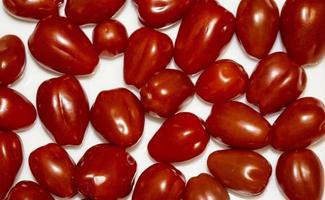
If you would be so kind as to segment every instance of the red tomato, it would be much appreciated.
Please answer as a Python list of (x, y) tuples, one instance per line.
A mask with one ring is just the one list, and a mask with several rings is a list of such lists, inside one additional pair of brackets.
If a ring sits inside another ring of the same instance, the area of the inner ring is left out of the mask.
[(302, 150), (286, 152), (282, 154), (278, 161), (276, 169), (276, 175), (278, 183), (288, 199), (293, 200), (321, 200), (323, 195), (324, 189), (324, 170), (320, 161), (316, 154), (309, 150), (304, 149)]
[(188, 160), (197, 156), (203, 152), (209, 140), (209, 136), (206, 132), (202, 122), (195, 114), (183, 112), (175, 115), (166, 120), (150, 141), (148, 145), (148, 150), (151, 156), (156, 160), (160, 162), (179, 162)]
[(236, 33), (239, 40), (248, 54), (256, 58), (260, 59), (268, 55), (276, 39), (277, 34), (279, 29), (279, 12), (278, 8), (276, 4), (273, 0), (242, 0), (239, 5), (237, 12), (236, 19)]
[(281, 16), (280, 28), (282, 41), (288, 53), (293, 60), (299, 64), (315, 64), (321, 59), (325, 57), (325, 22), (325, 0), (287, 0), (284, 5), (282, 9)]
[(126, 147), (131, 146), (137, 142), (142, 135), (144, 127), (144, 120), (145, 120), (143, 108), (141, 103), (135, 95), (126, 89), (122, 88), (106, 91), (101, 92), (98, 96), (91, 110), (91, 122), (95, 129), (107, 140), (111, 143), (119, 146)]
[(59, 197), (70, 197), (74, 196), (77, 192), (72, 180), (72, 175), (75, 165), (71, 159), (66, 151), (60, 146), (56, 144), (52, 143), (41, 147), (35, 150), (30, 154), (29, 159), (29, 164), (31, 171), (35, 178), (38, 182), (42, 186), (47, 190)]
[(272, 113), (278, 111), (283, 107), (287, 106), (298, 98), (301, 94), (305, 88), (307, 80), (305, 70), (301, 67), (293, 62), (286, 53), (280, 52), (275, 53), (271, 54), (260, 61), (257, 66), (250, 79), (250, 84), (248, 88), (246, 97), (249, 102), (254, 104), (258, 106), (262, 114), (267, 114)]
[(5, 200), (54, 200), (54, 198), (45, 190), (39, 185), (37, 183), (30, 181), (20, 181), (11, 189), (8, 195)]
[(142, 173), (137, 181), (132, 197), (132, 200), (181, 200), (183, 192), (185, 188), (185, 179), (181, 172), (169, 164), (163, 163), (156, 163), (148, 168)]
[(137, 166), (136, 161), (124, 149), (107, 144), (99, 144), (88, 149), (77, 165), (74, 172), (74, 181), (80, 193), (82, 193), (85, 197), (96, 200), (116, 199), (124, 197), (129, 194), (132, 188), (134, 176)]
[(142, 87), (155, 73), (160, 71), (164, 69), (171, 60), (173, 55), (173, 44), (171, 40), (168, 35), (159, 32), (149, 28), (140, 28), (131, 35), (128, 42), (128, 46), (124, 58), (124, 79), (127, 84), (133, 85), (138, 88)]
[(182, 21), (177, 37), (175, 47), (175, 62), (186, 74), (194, 74), (207, 67), (216, 60), (224, 46), (231, 40), (235, 27), (235, 19), (232, 14), (213, 0), (204, 0), (202, 1), (198, 1), (189, 11)]
[(272, 167), (264, 157), (253, 151), (235, 150), (223, 150), (214, 152), (209, 156), (208, 161), (208, 167), (210, 171), (224, 186), (233, 190), (238, 193), (246, 195), (257, 195), (263, 192), (263, 191), (267, 185), (272, 172)]
[(37, 93), (37, 107), (39, 116), (43, 124), (54, 137), (56, 142), (61, 145), (78, 145), (82, 142), (89, 120), (89, 107), (87, 98), (78, 80), (72, 76), (62, 76), (62, 77), (50, 79), (42, 83), (39, 87)]
[(321, 138), (325, 135), (325, 107), (323, 103), (319, 100), (311, 97), (307, 97), (299, 99), (285, 109), (285, 110), (274, 123), (271, 132), (271, 144), (274, 148), (278, 150), (285, 151), (297, 149), (304, 148), (308, 146)]
[(206, 121), (206, 127), (209, 133), (214, 137), (223, 143), (230, 146), (230, 147), (244, 149), (256, 149), (264, 147), (269, 144), (269, 134), (271, 127), (267, 120), (263, 118), (260, 114), (248, 106), (242, 103), (233, 101), (221, 103), (216, 103), (213, 107), (210, 115)]
[(80, 28), (72, 24), (67, 18), (53, 16), (42, 20), (38, 23), (28, 42), (29, 48), (32, 54), (36, 60), (49, 69), (62, 73), (73, 75), (82, 75), (89, 74), (93, 72), (99, 60), (97, 53), (90, 41)]
[(219, 60), (211, 65), (205, 70), (203, 72), (200, 76), (196, 83), (196, 91), (199, 96), (206, 101), (212, 103), (226, 101), (236, 97), (244, 93), (248, 84), (249, 79), (247, 74), (244, 69), (241, 65), (231, 60)]

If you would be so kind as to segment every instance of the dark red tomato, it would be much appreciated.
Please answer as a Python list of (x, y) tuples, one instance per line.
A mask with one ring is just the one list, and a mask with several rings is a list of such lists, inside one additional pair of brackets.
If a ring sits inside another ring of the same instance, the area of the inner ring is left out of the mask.
[(209, 136), (206, 132), (201, 119), (200, 119), (195, 115), (191, 113), (183, 112), (184, 113), (179, 113), (169, 118), (164, 122), (160, 128), (155, 134), (148, 144), (148, 150), (151, 156), (156, 160), (160, 162), (179, 162), (188, 160), (197, 156), (203, 152), (209, 140)]
[(295, 149), (304, 148), (308, 146), (321, 138), (325, 135), (325, 107), (323, 103), (319, 100), (311, 97), (306, 97), (297, 100), (286, 109), (278, 118), (273, 125), (271, 132), (271, 145), (276, 149), (283, 151), (293, 150)]
[(227, 191), (215, 178), (208, 174), (203, 173), (196, 177), (192, 177), (187, 183), (185, 191), (183, 197), (184, 200), (231, 200)]
[(171, 165), (166, 163), (156, 163), (148, 168), (142, 173), (137, 181), (132, 197), (132, 200), (181, 200), (183, 192), (185, 188), (185, 179), (181, 172), (175, 168)]
[(67, 0), (67, 4), (65, 10), (66, 15), (70, 20), (76, 24), (80, 25), (92, 23), (97, 23), (110, 19), (124, 4), (126, 0)]
[(8, 131), (0, 131), (0, 170), (0, 199), (4, 199), (4, 198), (6, 194), (9, 190), (15, 180), (17, 174), (22, 164), (23, 156), (20, 139), (19, 138), (15, 133)]
[(116, 199), (124, 197), (129, 194), (132, 188), (134, 176), (137, 166), (136, 161), (124, 149), (107, 144), (101, 144), (90, 148), (84, 155), (79, 162), (74, 173), (74, 181), (77, 186), (79, 191), (86, 197), (93, 200)]
[(183, 72), (176, 70), (170, 69), (166, 69), (156, 74), (141, 88), (140, 93), (141, 97), (141, 101), (145, 109), (149, 112), (151, 112), (161, 117), (169, 117), (179, 110), (184, 101), (193, 96), (194, 92), (194, 86), (190, 79)]
[(257, 195), (263, 192), (263, 191), (267, 185), (272, 172), (272, 167), (264, 157), (253, 151), (235, 150), (222, 150), (211, 153), (207, 160), (208, 166), (210, 171), (224, 186), (233, 190), (238, 193), (246, 195)]
[(209, 133), (218, 140), (229, 146), (234, 148), (249, 149), (256, 149), (264, 147), (269, 144), (269, 134), (271, 127), (267, 120), (263, 118), (260, 114), (248, 106), (242, 103), (233, 101), (229, 101), (227, 102), (214, 104), (210, 115), (206, 121), (206, 127)]
[(128, 40), (128, 36), (127, 31), (123, 24), (116, 20), (108, 20), (101, 23), (97, 24), (93, 32), (93, 44), (95, 48), (97, 51), (97, 53), (104, 57), (114, 57), (124, 52), (127, 46)]
[(323, 195), (324, 189), (324, 170), (322, 166), (321, 162), (315, 153), (306, 149), (302, 149), (304, 150), (292, 151), (283, 153), (279, 159), (277, 165), (276, 170), (276, 174), (277, 180), (284, 193), (288, 199), (293, 200), (321, 200)]
[(8, 195), (5, 200), (54, 200), (54, 198), (45, 190), (39, 185), (37, 183), (30, 181), (21, 181), (15, 185), (10, 191)]
[(249, 79), (247, 74), (244, 69), (241, 65), (231, 60), (219, 60), (211, 65), (205, 70), (203, 72), (196, 83), (196, 91), (199, 96), (206, 101), (210, 102), (210, 103), (226, 101), (236, 97), (244, 93), (248, 84)]
[(25, 62), (25, 50), (24, 45), (21, 40), (17, 36), (11, 35), (7, 35), (0, 38), (0, 67), (1, 65), (0, 72), (0, 86), (6, 86), (16, 81), (22, 74), (24, 70)]
[(307, 80), (305, 70), (301, 67), (293, 62), (286, 53), (280, 52), (275, 53), (271, 54), (260, 61), (257, 66), (250, 79), (250, 84), (248, 88), (246, 96), (248, 101), (258, 106), (261, 113), (266, 114), (272, 113), (278, 111), (283, 107), (287, 106), (298, 98), (301, 94), (305, 88)]
[(82, 75), (89, 74), (93, 72), (99, 60), (97, 53), (90, 41), (80, 28), (72, 24), (67, 18), (53, 16), (42, 20), (38, 23), (28, 42), (29, 48), (35, 59), (47, 68), (58, 72), (73, 75)]
[(140, 28), (131, 35), (128, 42), (128, 46), (124, 58), (124, 79), (127, 84), (133, 85), (138, 88), (142, 87), (155, 73), (164, 69), (171, 60), (173, 55), (173, 44), (171, 40), (168, 35), (159, 32), (149, 28)]
[(194, 74), (207, 67), (216, 60), (224, 46), (231, 40), (235, 27), (235, 19), (233, 15), (214, 0), (204, 0), (202, 1), (198, 1), (189, 11), (187, 15), (183, 18), (177, 37), (175, 47), (175, 62), (186, 74)]
[(39, 20), (47, 17), (53, 15), (58, 15), (59, 13), (59, 8), (60, 6), (63, 2), (63, 0), (3, 0), (3, 4), (7, 11), (12, 15), (16, 17), (25, 19), (30, 20)]
[(66, 151), (62, 147), (57, 144), (52, 143), (41, 147), (35, 150), (30, 154), (29, 159), (29, 164), (31, 171), (38, 183), (50, 192), (60, 197), (70, 197), (74, 196), (77, 192), (72, 180), (73, 171), (75, 166), (74, 162), (71, 159)]
[(17, 130), (26, 128), (34, 123), (36, 116), (36, 111), (32, 103), (26, 98), (21, 94), (14, 90), (9, 88), (0, 87), (0, 129), (13, 130)]
[(78, 145), (82, 142), (89, 120), (89, 107), (87, 98), (78, 80), (72, 76), (62, 76), (62, 77), (50, 79), (42, 83), (39, 87), (37, 93), (37, 107), (39, 116), (43, 124), (54, 137), (56, 142), (61, 145)]
[(119, 88), (113, 90), (105, 91), (101, 92), (98, 96), (91, 110), (91, 122), (95, 129), (107, 140), (111, 143), (119, 146), (126, 147), (131, 146), (137, 142), (142, 135), (144, 127), (144, 112), (141, 103), (138, 99), (133, 93), (128, 90), (124, 88)]
[(288, 53), (293, 60), (301, 65), (306, 64), (315, 64), (321, 59), (325, 57), (325, 22), (324, 24), (325, 16), (325, 1), (321, 0), (287, 0), (284, 5), (282, 9), (281, 16), (280, 28), (282, 41)]
[(237, 12), (236, 19), (236, 33), (239, 40), (248, 54), (256, 58), (260, 59), (268, 55), (276, 39), (277, 34), (279, 29), (279, 12), (278, 8), (276, 4), (273, 0), (242, 0), (239, 5)]
[(140, 20), (145, 26), (155, 28), (160, 28), (174, 23), (182, 18), (193, 4), (197, 0), (133, 0), (136, 5), (137, 5), (139, 17)]

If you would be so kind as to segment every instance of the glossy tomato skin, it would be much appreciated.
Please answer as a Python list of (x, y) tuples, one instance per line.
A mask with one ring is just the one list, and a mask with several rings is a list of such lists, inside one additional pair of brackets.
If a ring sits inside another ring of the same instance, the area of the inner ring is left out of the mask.
[(193, 96), (195, 88), (193, 84), (189, 78), (183, 72), (176, 70), (170, 69), (166, 69), (156, 74), (141, 88), (140, 93), (141, 97), (141, 101), (146, 111), (153, 113), (161, 117), (169, 117), (179, 110), (184, 101)]
[(266, 114), (272, 113), (278, 111), (283, 107), (285, 107), (296, 100), (301, 94), (305, 88), (307, 80), (306, 74), (304, 69), (289, 58), (287, 54), (283, 52), (277, 52), (269, 55), (261, 60), (258, 64), (250, 79), (250, 83), (248, 88), (246, 97), (249, 102), (258, 106), (261, 113)]
[(96, 26), (93, 32), (93, 44), (94, 46), (97, 51), (97, 53), (104, 57), (114, 57), (124, 52), (127, 46), (128, 40), (128, 36), (127, 31), (123, 24), (116, 20), (106, 20), (96, 25)]
[(187, 15), (183, 18), (177, 37), (175, 47), (175, 62), (186, 74), (194, 74), (207, 67), (216, 60), (224, 46), (231, 40), (235, 27), (235, 19), (232, 14), (213, 0), (204, 0), (202, 1), (198, 1), (189, 11)]
[(229, 146), (234, 148), (247, 149), (256, 149), (264, 147), (269, 144), (269, 134), (271, 127), (267, 120), (263, 118), (260, 114), (248, 106), (242, 103), (234, 101), (229, 101), (227, 102), (214, 104), (210, 115), (206, 121), (206, 127), (209, 133), (215, 138), (225, 144)]
[(239, 5), (237, 10), (236, 21), (236, 32), (237, 36), (243, 47), (250, 56), (260, 59), (268, 55), (275, 41), (279, 28), (279, 12), (278, 8), (276, 4), (273, 0), (242, 0)]
[(207, 160), (208, 166), (210, 171), (216, 178), (222, 184), (226, 187), (231, 189), (238, 193), (245, 195), (257, 195), (263, 192), (263, 191), (267, 185), (272, 172), (272, 168), (268, 161), (264, 157), (253, 151), (239, 150), (222, 150), (211, 153)]
[(71, 159), (68, 154), (62, 147), (57, 144), (52, 143), (41, 147), (35, 150), (30, 154), (29, 159), (29, 165), (32, 173), (38, 183), (48, 191), (52, 193), (57, 196), (64, 198), (65, 197), (70, 197), (74, 196), (77, 192), (72, 180), (72, 177), (75, 165)]
[(0, 170), (1, 168), (0, 175), (0, 199), (4, 199), (4, 198), (6, 194), (9, 190), (15, 180), (17, 174), (22, 164), (23, 156), (21, 144), (19, 137), (14, 133), (9, 131), (0, 131)]
[(92, 73), (99, 61), (97, 53), (90, 41), (80, 28), (72, 24), (68, 19), (63, 17), (52, 16), (39, 21), (34, 31), (30, 37), (28, 43), (31, 53), (38, 62), (48, 69), (61, 73), (72, 75), (84, 75)]
[(99, 144), (88, 149), (75, 168), (74, 177), (74, 181), (80, 193), (81, 193), (86, 197), (93, 200), (114, 199), (122, 198), (129, 194), (132, 188), (134, 175), (137, 167), (136, 161), (122, 148), (106, 144)]
[(160, 28), (165, 27), (174, 23), (182, 18), (186, 14), (190, 7), (194, 4), (196, 0), (141, 0), (133, 0), (137, 7), (139, 16), (141, 23), (148, 27), (156, 28)]
[(0, 129), (9, 130), (17, 130), (26, 128), (34, 123), (34, 122), (36, 118), (36, 111), (32, 103), (26, 98), (23, 95), (12, 89), (8, 88), (1, 87), (0, 90), (0, 107), (4, 107), (0, 111)]
[(159, 32), (149, 28), (140, 28), (133, 33), (130, 37), (128, 42), (128, 46), (124, 58), (124, 79), (127, 84), (132, 85), (138, 88), (142, 87), (155, 73), (160, 71), (166, 68), (167, 64), (171, 61), (173, 54), (173, 44), (171, 40), (168, 35)]
[(230, 200), (229, 194), (222, 184), (218, 182), (215, 178), (208, 174), (204, 173), (203, 173), (195, 177), (192, 177), (187, 183), (186, 188), (184, 192), (183, 199), (186, 200), (199, 200), (197, 199), (204, 200)]
[(20, 181), (11, 189), (7, 196), (5, 200), (54, 200), (54, 199), (50, 194), (49, 192), (48, 192), (44, 189), (38, 184), (34, 182), (30, 181)]
[[(182, 195), (185, 188), (185, 179), (182, 173), (170, 164), (164, 163), (156, 163), (151, 166), (144, 171), (140, 176), (136, 183), (132, 197), (132, 200), (167, 200), (165, 199), (172, 200), (178, 200), (182, 198)], [(163, 185), (164, 183), (164, 187), (160, 187)]]
[(271, 134), (271, 144), (275, 149), (283, 151), (293, 150), (297, 149), (304, 148), (315, 142), (324, 136), (325, 132), (325, 107), (323, 103), (319, 100), (315, 98), (311, 97), (306, 97), (299, 99), (285, 109), (275, 122), (272, 127)]
[(59, 8), (60, 6), (63, 2), (63, 0), (3, 0), (3, 4), (6, 10), (12, 15), (19, 18), (27, 20), (39, 20), (47, 17), (53, 15), (57, 16), (59, 13)]
[(315, 64), (322, 59), (325, 55), (325, 26), (324, 22), (325, 18), (325, 2), (322, 0), (287, 0), (284, 5), (282, 9), (281, 15), (280, 30), (282, 41), (288, 53), (293, 60), (297, 63), (302, 65), (307, 64)]
[(242, 66), (234, 61), (230, 60), (219, 60), (212, 64), (206, 69), (203, 72), (196, 83), (196, 93), (203, 99), (208, 102), (212, 103), (226, 101), (236, 97), (244, 93), (248, 85), (249, 79), (247, 74)]
[(145, 120), (143, 108), (140, 101), (138, 99), (133, 93), (128, 90), (124, 88), (119, 88), (112, 90), (106, 91), (102, 91), (98, 96), (91, 110), (91, 122), (94, 128), (107, 140), (111, 143), (118, 146), (127, 147), (131, 146), (137, 142), (142, 135), (144, 127), (144, 122)]
[(24, 45), (21, 40), (21, 39), (14, 35), (6, 35), (0, 38), (0, 67), (1, 65), (0, 72), (0, 86), (6, 86), (11, 84), (21, 77), (25, 67), (25, 62), (26, 58), (25, 53), (25, 49)]
[(276, 174), (277, 180), (282, 190), (289, 200), (307, 200), (311, 199), (316, 200), (321, 200), (323, 195), (324, 189), (324, 170), (320, 160), (315, 153), (310, 150), (302, 149), (303, 150), (292, 151), (286, 152), (281, 155), (278, 161), (276, 169)]
[(124, 4), (127, 0), (90, 0), (92, 1), (86, 0), (67, 0), (67, 4), (65, 10), (66, 16), (74, 23), (78, 25), (90, 24), (97, 23), (110, 19)]
[(203, 152), (209, 140), (209, 136), (206, 132), (202, 120), (192, 113), (182, 112), (183, 113), (178, 113), (172, 116), (165, 121), (160, 128), (155, 134), (148, 144), (148, 150), (151, 156), (156, 160), (160, 162), (179, 162), (188, 160), (197, 156)]

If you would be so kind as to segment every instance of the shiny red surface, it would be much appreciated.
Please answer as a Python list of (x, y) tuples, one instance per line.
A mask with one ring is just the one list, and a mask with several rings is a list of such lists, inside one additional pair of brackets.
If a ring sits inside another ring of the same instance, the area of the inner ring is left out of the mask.
[(37, 105), (38, 113), (42, 123), (53, 136), (56, 142), (61, 145), (78, 145), (82, 142), (89, 120), (89, 107), (87, 98), (78, 80), (72, 76), (64, 76), (57, 78), (53, 78), (42, 83), (39, 87), (37, 93)]
[(138, 88), (142, 87), (154, 74), (164, 69), (171, 60), (173, 55), (173, 43), (169, 36), (149, 28), (141, 28), (137, 30), (130, 36), (124, 58), (124, 79), (127, 84), (133, 85)]
[(61, 197), (70, 197), (74, 196), (77, 192), (72, 180), (72, 177), (75, 165), (71, 159), (68, 154), (62, 147), (57, 144), (52, 143), (41, 147), (35, 150), (30, 154), (29, 159), (29, 165), (32, 173), (35, 178), (40, 185), (55, 195)]
[(145, 121), (144, 112), (141, 103), (138, 99), (133, 93), (128, 90), (124, 88), (120, 88), (112, 90), (103, 91), (98, 95), (94, 104), (91, 110), (91, 122), (94, 128), (108, 141), (113, 144), (124, 147), (129, 147), (136, 143), (142, 135), (144, 127), (144, 119)]
[(188, 160), (197, 156), (201, 154), (204, 150), (209, 140), (209, 136), (206, 132), (202, 120), (195, 115), (191, 113), (186, 112), (182, 112), (170, 117), (162, 124), (160, 128), (155, 134), (150, 141), (148, 145), (148, 150), (151, 156), (156, 160), (160, 162), (179, 162)]
[(54, 199), (50, 194), (49, 192), (48, 192), (39, 185), (37, 183), (30, 181), (20, 181), (11, 189), (7, 196), (5, 200), (54, 200)]

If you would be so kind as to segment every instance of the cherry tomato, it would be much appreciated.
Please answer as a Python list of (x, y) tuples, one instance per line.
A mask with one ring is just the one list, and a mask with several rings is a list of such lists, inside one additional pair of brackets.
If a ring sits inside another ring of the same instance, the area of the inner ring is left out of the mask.
[(228, 102), (220, 103), (216, 103), (213, 107), (210, 115), (206, 121), (206, 127), (209, 133), (219, 141), (234, 148), (249, 149), (256, 149), (261, 148), (269, 144), (269, 134), (271, 127), (267, 120), (263, 118), (260, 114), (248, 106), (242, 103), (233, 101)]
[(224, 46), (231, 40), (235, 27), (235, 19), (232, 14), (213, 0), (204, 0), (202, 1), (198, 1), (189, 11), (187, 15), (183, 18), (177, 37), (175, 47), (175, 62), (186, 74), (194, 74), (207, 67), (216, 60)]
[(149, 28), (140, 28), (131, 35), (128, 42), (128, 46), (124, 58), (124, 79), (127, 84), (133, 85), (138, 88), (142, 87), (155, 73), (160, 71), (164, 69), (171, 60), (173, 55), (173, 44), (171, 40), (168, 35), (159, 32)]
[(325, 1), (321, 0), (287, 0), (282, 8), (280, 25), (280, 29), (282, 41), (288, 53), (293, 60), (297, 63), (302, 65), (305, 64), (315, 64), (321, 59), (325, 57), (325, 22), (324, 24), (325, 16)]
[(263, 192), (263, 191), (267, 185), (272, 172), (272, 167), (264, 157), (253, 151), (237, 150), (222, 150), (211, 153), (208, 159), (208, 167), (210, 171), (224, 186), (233, 190), (238, 193), (246, 195), (257, 195)]
[(324, 189), (324, 170), (320, 160), (319, 159), (316, 154), (309, 150), (303, 149), (302, 150), (286, 152), (281, 155), (278, 161), (276, 169), (276, 174), (277, 180), (281, 188), (288, 199), (293, 200), (321, 200), (323, 195)]
[(50, 79), (42, 83), (38, 89), (37, 94), (37, 107), (39, 116), (43, 124), (54, 137), (56, 142), (61, 145), (78, 145), (82, 142), (89, 120), (89, 107), (87, 98), (78, 80), (72, 76), (62, 76), (62, 77)]
[(40, 185), (50, 192), (60, 197), (70, 197), (74, 196), (77, 192), (75, 187), (72, 181), (72, 175), (75, 165), (71, 159), (66, 151), (60, 146), (56, 144), (52, 143), (41, 147), (35, 150), (30, 154), (29, 159), (29, 165), (32, 173)]
[(85, 197), (96, 200), (112, 199), (116, 199), (124, 197), (129, 194), (132, 188), (134, 175), (136, 171), (137, 166), (136, 162), (124, 149), (107, 144), (100, 144), (88, 149), (77, 165), (74, 172), (74, 181), (79, 190)]
[(98, 96), (91, 110), (91, 122), (95, 129), (107, 140), (111, 143), (119, 146), (126, 147), (131, 146), (137, 142), (142, 135), (144, 127), (144, 112), (141, 103), (135, 95), (126, 89), (122, 88), (106, 91), (101, 92)]
[(278, 8), (276, 4), (273, 0), (241, 0), (237, 11), (236, 20), (236, 33), (239, 40), (248, 54), (256, 58), (260, 59), (268, 55), (276, 39), (277, 34), (279, 29), (279, 12)]
[(22, 164), (23, 156), (21, 144), (19, 137), (14, 133), (9, 131), (0, 131), (0, 170), (0, 199), (3, 199), (15, 180), (17, 174)]
[(54, 200), (54, 198), (45, 190), (39, 185), (37, 183), (30, 181), (20, 181), (11, 189), (8, 195), (5, 200)]
[(36, 111), (32, 103), (26, 98), (21, 94), (14, 90), (13, 89), (0, 87), (0, 129), (11, 130), (17, 130), (26, 128), (34, 123), (36, 116)]
[(301, 94), (305, 88), (307, 80), (305, 70), (301, 67), (293, 62), (286, 53), (280, 52), (275, 53), (271, 54), (260, 61), (257, 66), (250, 79), (250, 84), (248, 88), (246, 97), (249, 102), (254, 104), (258, 106), (262, 114), (267, 114), (272, 113), (278, 111), (283, 107), (287, 106), (298, 98)]
[(248, 84), (249, 79), (247, 74), (244, 69), (241, 65), (231, 60), (219, 60), (211, 65), (205, 70), (203, 72), (196, 83), (196, 91), (199, 96), (206, 101), (211, 103), (225, 101), (229, 100), (240, 95), (244, 93)]
[(98, 23), (109, 19), (123, 6), (126, 1), (127, 0), (67, 0), (67, 4), (65, 10), (66, 15), (70, 20), (76, 24), (80, 25), (92, 23)]
[(184, 200), (199, 200), (197, 199), (204, 200), (230, 200), (229, 194), (228, 193), (226, 189), (213, 177), (205, 173), (203, 173), (196, 177), (192, 177), (187, 183), (185, 191), (183, 197)]
[(42, 20), (38, 23), (28, 42), (29, 48), (35, 59), (47, 68), (58, 72), (73, 75), (82, 75), (89, 74), (93, 72), (99, 60), (98, 56), (96, 51), (87, 37), (80, 28), (74, 25), (67, 19), (62, 17), (53, 16)]
[(114, 57), (124, 52), (127, 46), (128, 40), (128, 36), (127, 31), (123, 24), (118, 21), (114, 20), (108, 20), (101, 23), (97, 24), (93, 32), (93, 44), (97, 51), (97, 53), (104, 57)]
[(142, 173), (137, 181), (132, 197), (132, 200), (181, 200), (183, 192), (185, 188), (185, 179), (181, 172), (175, 168), (171, 165), (166, 163), (156, 163), (148, 168)]
[(24, 70), (26, 57), (25, 59), (25, 50), (24, 45), (21, 40), (17, 36), (11, 35), (7, 35), (0, 38), (0, 64), (1, 68), (0, 69), (0, 86), (6, 86), (11, 84), (21, 77), (22, 74)]
[(161, 117), (169, 117), (179, 110), (184, 101), (194, 95), (194, 86), (190, 79), (183, 72), (176, 70), (170, 69), (166, 69), (156, 74), (141, 88), (140, 93), (141, 97), (141, 101), (143, 105), (146, 110), (155, 114)]
[(325, 107), (323, 103), (319, 100), (311, 97), (307, 97), (299, 99), (285, 109), (285, 110), (274, 123), (271, 132), (271, 145), (276, 149), (283, 151), (293, 150), (306, 147), (323, 137), (325, 134)]
[(202, 122), (195, 114), (183, 112), (175, 115), (166, 120), (150, 141), (148, 145), (148, 150), (151, 156), (156, 160), (162, 162), (179, 162), (188, 160), (197, 156), (203, 152), (209, 140), (209, 136), (206, 132)]

